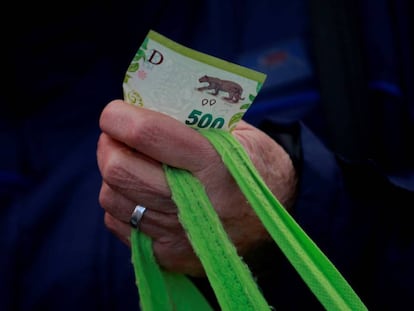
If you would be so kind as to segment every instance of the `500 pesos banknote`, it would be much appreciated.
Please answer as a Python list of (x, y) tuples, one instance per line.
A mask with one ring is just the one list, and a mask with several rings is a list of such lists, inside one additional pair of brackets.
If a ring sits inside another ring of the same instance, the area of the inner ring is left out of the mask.
[(144, 41), (135, 55), (126, 73), (123, 85), (124, 99), (131, 104), (155, 110), (169, 115), (194, 128), (216, 128), (231, 131), (241, 119), (256, 97), (266, 78), (265, 74), (238, 65), (194, 50), (181, 45), (154, 31), (150, 30)]

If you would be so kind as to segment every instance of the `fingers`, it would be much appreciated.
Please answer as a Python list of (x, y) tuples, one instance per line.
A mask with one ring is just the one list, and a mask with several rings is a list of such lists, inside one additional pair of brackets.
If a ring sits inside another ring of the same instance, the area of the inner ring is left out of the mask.
[(155, 241), (159, 241), (161, 243), (166, 243), (172, 239), (172, 237), (182, 236), (185, 241), (186, 239), (185, 234), (183, 228), (179, 222), (177, 214), (168, 214), (162, 213), (148, 209), (147, 208), (141, 219), (138, 229), (150, 237)]
[[(100, 204), (105, 209), (106, 213), (105, 217), (106, 225), (112, 232), (117, 233), (117, 236), (122, 236), (124, 241), (130, 233), (127, 229), (131, 229), (130, 220), (136, 205), (134, 202), (127, 199), (121, 194), (110, 188), (107, 184), (103, 183), (101, 188), (100, 197)], [(174, 206), (173, 212), (163, 213), (165, 212), (160, 212), (155, 209), (146, 208), (146, 209), (138, 225), (140, 231), (155, 239), (162, 241), (164, 237), (180, 234), (182, 235), (183, 230), (179, 221), (178, 217)]]
[(99, 202), (102, 207), (109, 213), (114, 217), (124, 223), (129, 223), (130, 218), (133, 211), (137, 203), (128, 199), (124, 196), (118, 192), (112, 189), (103, 181), (99, 195)]
[(165, 269), (169, 271), (173, 271), (186, 274), (192, 276), (205, 276), (205, 272), (202, 265), (185, 236), (174, 235), (176, 236), (170, 236), (170, 239), (159, 240), (153, 239), (153, 247), (154, 255), (160, 265)]
[(104, 222), (106, 227), (119, 239), (126, 245), (129, 247), (131, 246), (130, 241), (130, 237), (131, 231), (132, 229), (130, 225), (125, 223), (114, 217), (110, 214), (109, 213), (105, 213), (104, 218)]
[[(153, 212), (146, 210), (142, 218), (139, 230), (146, 234), (152, 238), (153, 249), (154, 255), (158, 263), (165, 269), (172, 271), (180, 271), (178, 272), (194, 276), (201, 276), (205, 275), (204, 270), (187, 239), (184, 230), (175, 233), (162, 231), (158, 226), (154, 226), (152, 218), (155, 217)], [(104, 221), (107, 228), (119, 239), (127, 246), (131, 248), (130, 234), (131, 236), (131, 230), (137, 230), (130, 227), (130, 225), (125, 223), (114, 217), (108, 213), (105, 213)], [(149, 235), (145, 232), (157, 233), (153, 235)], [(152, 226), (154, 230), (149, 230), (147, 229)]]
[[(142, 216), (139, 226), (139, 230), (150, 237), (152, 240), (154, 256), (159, 264), (166, 269), (172, 271), (176, 271), (194, 276), (201, 276), (205, 274), (201, 264), (194, 252), (188, 240), (185, 232), (178, 223), (178, 219), (161, 213), (151, 211), (147, 209)], [(126, 223), (118, 219), (107, 212), (104, 218), (105, 225), (111, 232), (127, 246), (131, 247), (130, 235), (132, 230), (136, 230)]]
[(119, 100), (110, 103), (106, 106), (101, 115), (100, 124), (102, 131), (115, 139), (122, 141), (130, 147), (162, 163), (192, 171), (196, 171), (207, 165), (212, 157), (218, 157), (208, 141), (193, 129), (178, 121), (164, 114), (153, 111), (148, 109), (136, 107)]
[(160, 209), (165, 212), (175, 212), (175, 208), (170, 198), (171, 194), (165, 178), (161, 164), (135, 151), (120, 142), (113, 139), (103, 132), (98, 140), (97, 159), (99, 168), (104, 182), (100, 194), (100, 203), (114, 215), (120, 216), (124, 218), (128, 212), (130, 215), (131, 210), (115, 210), (117, 207), (128, 206), (132, 209), (136, 204), (139, 204), (155, 210)]
[[(183, 243), (188, 243), (185, 233), (180, 224), (177, 216), (175, 215), (161, 213), (146, 209), (138, 225), (138, 229), (158, 243), (166, 245), (172, 241), (170, 240), (179, 238), (179, 240), (183, 240)], [(104, 221), (107, 228), (118, 237), (126, 244), (129, 245), (129, 241), (131, 230), (138, 230), (131, 226), (129, 222), (131, 215), (128, 216), (127, 220), (122, 220), (108, 212), (105, 212)]]
[[(197, 156), (191, 153), (190, 142), (180, 136), (178, 140), (173, 140), (170, 132), (166, 141), (152, 141), (154, 136), (146, 135), (145, 131), (152, 133), (152, 128), (147, 129), (145, 123), (143, 127), (136, 127), (135, 123), (140, 122), (141, 112), (145, 121), (147, 117), (146, 110), (137, 108), (126, 104), (118, 103), (117, 107), (121, 107), (120, 112), (116, 109), (103, 114), (101, 121), (103, 132), (98, 140), (97, 155), (98, 164), (103, 180), (99, 198), (100, 204), (105, 210), (105, 226), (126, 244), (130, 245), (129, 239), (131, 231), (129, 220), (137, 203), (147, 208), (142, 217), (139, 224), (139, 229), (153, 240), (154, 252), (156, 258), (172, 267), (188, 266), (183, 259), (187, 257), (176, 249), (177, 244), (188, 253), (192, 253), (186, 234), (178, 219), (176, 208), (171, 198), (171, 194), (165, 178), (161, 162), (171, 156), (170, 148), (176, 148), (182, 154), (188, 154), (188, 158), (197, 158)], [(185, 127), (186, 135), (193, 135), (195, 131)], [(150, 112), (149, 117), (161, 114)], [(199, 260), (194, 259), (196, 267)], [(170, 122), (173, 119), (167, 118)], [(140, 113), (136, 113), (139, 109)], [(177, 124), (174, 120), (173, 124)], [(173, 257), (177, 258), (177, 262)]]

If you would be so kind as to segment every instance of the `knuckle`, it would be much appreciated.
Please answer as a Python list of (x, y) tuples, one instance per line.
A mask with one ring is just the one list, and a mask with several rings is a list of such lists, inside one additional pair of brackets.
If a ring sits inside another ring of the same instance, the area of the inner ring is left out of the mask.
[(160, 122), (151, 117), (141, 118), (139, 123), (135, 123), (131, 126), (129, 128), (128, 136), (127, 140), (133, 143), (133, 145), (143, 149), (159, 144), (165, 134), (160, 126)]
[(110, 155), (109, 155), (105, 164), (102, 169), (102, 177), (107, 184), (111, 186), (119, 187), (119, 186), (129, 182), (133, 177), (130, 172), (126, 169), (119, 156), (115, 153)]
[(101, 207), (102, 207), (105, 209), (111, 205), (112, 201), (112, 197), (110, 193), (109, 192), (109, 188), (102, 185), (102, 186), (99, 193), (98, 200), (99, 203)]

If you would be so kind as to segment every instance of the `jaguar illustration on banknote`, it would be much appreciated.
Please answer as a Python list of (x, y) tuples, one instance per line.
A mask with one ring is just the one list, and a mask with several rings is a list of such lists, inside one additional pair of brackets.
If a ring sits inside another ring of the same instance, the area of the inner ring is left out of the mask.
[(244, 100), (244, 97), (241, 97), (243, 92), (243, 88), (239, 84), (232, 81), (219, 79), (219, 78), (205, 75), (199, 78), (199, 83), (208, 83), (208, 85), (196, 88), (200, 91), (209, 90), (215, 90), (210, 94), (214, 95), (218, 95), (220, 91), (227, 92), (229, 97), (224, 97), (223, 99), (227, 100), (234, 103), (238, 103), (239, 100)]

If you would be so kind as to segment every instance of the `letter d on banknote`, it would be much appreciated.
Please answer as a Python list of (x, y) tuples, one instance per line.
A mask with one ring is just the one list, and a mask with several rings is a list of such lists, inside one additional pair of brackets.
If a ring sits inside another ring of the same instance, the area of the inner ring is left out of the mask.
[(231, 131), (254, 101), (266, 78), (265, 74), (238, 65), (194, 50), (183, 46), (154, 31), (150, 30), (147, 36), (134, 57), (126, 73), (123, 85), (124, 99), (131, 104), (155, 110), (169, 115), (193, 128), (213, 128)]

